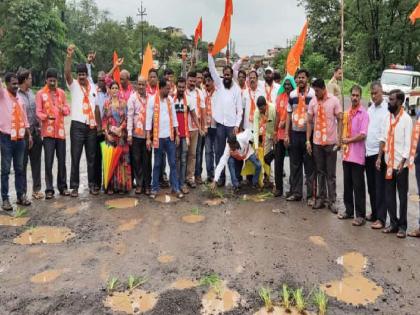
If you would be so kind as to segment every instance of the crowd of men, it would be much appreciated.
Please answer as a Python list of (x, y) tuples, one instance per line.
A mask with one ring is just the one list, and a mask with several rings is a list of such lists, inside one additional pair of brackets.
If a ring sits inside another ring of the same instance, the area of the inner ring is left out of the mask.
[[(219, 76), (209, 45), (208, 68), (184, 72), (176, 80), (172, 70), (167, 69), (159, 80), (157, 69), (151, 69), (146, 78), (139, 76), (135, 85), (131, 85), (129, 72), (122, 69), (118, 85), (112, 78), (114, 71), (124, 63), (121, 58), (108, 73), (99, 71), (95, 85), (92, 78), (93, 53), (88, 55), (88, 62), (76, 65), (76, 79), (72, 74), (74, 46), (68, 46), (64, 70), (64, 75), (71, 98), (71, 105), (67, 101), (65, 92), (58, 87), (59, 72), (55, 69), (47, 69), (45, 77), (45, 86), (34, 95), (31, 89), (32, 83), (31, 72), (25, 69), (5, 75), (5, 88), (0, 80), (0, 126), (2, 210), (13, 211), (9, 198), (9, 177), (12, 161), (15, 174), (15, 185), (18, 205), (28, 206), (32, 202), (27, 198), (26, 169), (29, 160), (31, 164), (33, 199), (54, 198), (53, 169), (54, 159), (58, 162), (57, 189), (62, 196), (78, 197), (80, 178), (80, 162), (83, 149), (86, 153), (89, 193), (97, 196), (103, 187), (101, 152), (100, 143), (104, 141), (117, 145), (129, 145), (128, 162), (118, 171), (118, 181), (129, 173), (131, 185), (117, 186), (106, 193), (127, 193), (133, 182), (136, 194), (145, 194), (155, 199), (161, 187), (169, 187), (178, 198), (182, 198), (198, 185), (208, 182), (213, 189), (226, 183), (225, 169), (228, 168), (234, 193), (247, 183), (257, 190), (264, 186), (272, 188), (275, 197), (285, 197), (288, 202), (297, 202), (305, 199), (308, 206), (317, 209), (327, 208), (341, 219), (352, 219), (353, 226), (361, 226), (372, 220), (371, 228), (387, 233), (396, 233), (399, 238), (406, 237), (409, 167), (415, 164), (417, 178), (420, 183), (419, 126), (417, 121), (414, 130), (412, 119), (404, 109), (405, 94), (399, 90), (391, 91), (385, 101), (380, 82), (373, 82), (370, 87), (371, 101), (367, 109), (361, 104), (362, 88), (356, 85), (350, 91), (351, 107), (344, 112), (340, 98), (341, 68), (336, 68), (332, 79), (327, 84), (321, 79), (311, 80), (308, 70), (299, 69), (294, 77), (289, 75), (282, 79), (271, 67), (264, 68), (263, 81), (259, 69), (244, 70), (243, 65), (249, 58), (242, 58), (232, 66), (226, 65)], [(342, 152), (344, 211), (339, 213), (336, 199), (336, 168), (338, 151)], [(71, 115), (70, 137), (71, 157), (70, 184), (67, 187), (65, 116)], [(289, 190), (284, 192), (284, 163), (287, 153), (290, 161)], [(45, 159), (45, 196), (41, 189), (41, 156), (43, 148)], [(365, 173), (370, 201), (371, 213), (366, 213)], [(107, 114), (116, 123), (111, 126), (103, 121)], [(420, 228), (409, 232), (409, 236), (420, 237)], [(207, 177), (203, 182), (203, 163), (204, 159)], [(169, 167), (169, 182), (166, 172), (166, 163)], [(397, 193), (399, 201), (399, 211), (397, 211)]]

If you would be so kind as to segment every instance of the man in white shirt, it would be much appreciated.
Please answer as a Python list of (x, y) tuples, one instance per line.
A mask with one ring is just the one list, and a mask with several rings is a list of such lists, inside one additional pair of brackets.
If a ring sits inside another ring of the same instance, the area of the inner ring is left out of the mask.
[[(405, 112), (403, 106), (405, 99), (404, 93), (400, 90), (391, 90), (389, 96), (388, 109), (390, 113), (386, 119), (381, 139), (380, 149), (376, 163), (377, 170), (380, 170), (382, 157), (385, 151), (386, 174), (385, 195), (386, 205), (390, 219), (390, 225), (383, 230), (384, 233), (397, 233), (397, 238), (405, 238), (407, 227), (407, 199), (409, 183), (409, 174), (408, 165), (411, 147), (412, 125), (411, 117)], [(399, 200), (399, 219), (397, 216), (397, 205), (396, 194), (398, 190)]]
[(367, 181), (368, 191), (370, 199), (371, 210), (371, 214), (368, 214), (366, 219), (374, 223), (370, 226), (374, 229), (382, 229), (385, 225), (387, 213), (386, 211), (385, 198), (382, 197), (385, 190), (385, 174), (386, 166), (384, 161), (382, 158), (381, 167), (379, 171), (376, 168), (376, 163), (378, 156), (383, 127), (389, 114), (387, 102), (383, 98), (383, 93), (381, 83), (378, 81), (374, 81), (370, 86), (372, 105), (368, 108), (369, 122), (368, 131), (366, 141), (366, 157), (365, 168)]
[(262, 166), (255, 153), (251, 143), (253, 136), (252, 131), (248, 129), (236, 135), (232, 134), (228, 137), (224, 152), (216, 168), (215, 173), (214, 181), (212, 184), (212, 188), (214, 188), (221, 175), (221, 174), (227, 163), (230, 171), (233, 188), (236, 193), (239, 189), (239, 179), (241, 171), (236, 162), (240, 161), (243, 165), (246, 160), (250, 160), (254, 164), (255, 170), (252, 180), (253, 187), (258, 188), (258, 181)]
[[(216, 95), (213, 107), (212, 115), (216, 123), (216, 163), (218, 163), (223, 153), (226, 143), (227, 137), (232, 134), (236, 135), (239, 131), (239, 127), (241, 123), (243, 110), (240, 90), (237, 84), (233, 82), (233, 69), (229, 66), (225, 66), (223, 70), (223, 81), (217, 72), (212, 54), (213, 44), (209, 44), (208, 64), (210, 72), (215, 84), (216, 90)], [(225, 183), (225, 175), (223, 170), (218, 185), (223, 187)]]
[(87, 162), (89, 193), (98, 196), (99, 192), (95, 182), (95, 167), (97, 132), (97, 124), (95, 118), (95, 100), (97, 92), (94, 86), (88, 78), (88, 72), (86, 64), (79, 64), (76, 69), (77, 77), (77, 81), (72, 78), (72, 59), (75, 49), (75, 45), (70, 45), (67, 49), (67, 55), (64, 68), (66, 82), (71, 94), (71, 126), (70, 130), (71, 148), (71, 164), (70, 187), (72, 189), (71, 196), (78, 197), (79, 180), (80, 170), (80, 161), (83, 149), (85, 148)]
[[(176, 147), (179, 143), (178, 124), (175, 108), (172, 98), (169, 98), (170, 86), (166, 79), (161, 79), (159, 83), (159, 91), (154, 97), (150, 97), (148, 103), (148, 107), (146, 115), (146, 145), (148, 150), (154, 149), (154, 162), (152, 178), (152, 190), (150, 196), (154, 200), (159, 190), (159, 179), (161, 172), (163, 154), (166, 153), (170, 170), (170, 183), (172, 191), (180, 198), (184, 197), (180, 190), (176, 167)], [(153, 143), (152, 140), (152, 127), (153, 129)]]

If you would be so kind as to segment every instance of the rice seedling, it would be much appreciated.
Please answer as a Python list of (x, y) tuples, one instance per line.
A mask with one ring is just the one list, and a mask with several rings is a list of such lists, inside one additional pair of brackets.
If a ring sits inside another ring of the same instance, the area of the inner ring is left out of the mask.
[(318, 290), (314, 293), (314, 297), (313, 300), (318, 309), (318, 314), (321, 315), (325, 315), (327, 311), (328, 301), (328, 299), (324, 291), (322, 290)]
[(16, 210), (15, 214), (14, 215), (15, 218), (19, 218), (26, 217), (28, 213), (28, 211), (26, 209), (18, 207)]
[(116, 290), (117, 286), (119, 281), (117, 277), (113, 277), (108, 280), (106, 289), (108, 294), (110, 294), (114, 291)]
[(224, 194), (223, 191), (222, 191), (217, 188), (215, 188), (213, 189), (209, 183), (205, 183), (207, 184), (202, 185), (202, 192), (208, 195), (210, 199), (211, 198), (219, 198), (223, 199), (224, 198)]
[(191, 209), (191, 213), (194, 215), (200, 215), (201, 210), (197, 207), (195, 207)]
[(138, 277), (130, 275), (128, 278), (127, 282), (127, 286), (130, 291), (131, 291), (143, 284), (147, 282), (147, 279), (143, 277)]
[(109, 210), (115, 209), (115, 207), (110, 205), (108, 205), (107, 204), (106, 209)]
[(203, 286), (208, 286), (214, 289), (217, 295), (220, 296), (222, 289), (222, 281), (220, 277), (217, 274), (213, 273), (214, 274), (207, 275), (200, 279), (200, 285)]
[(264, 288), (260, 288), (259, 293), (260, 298), (263, 300), (267, 312), (271, 312), (274, 310), (273, 303), (271, 297), (271, 290), (263, 287)]
[(36, 226), (32, 224), (28, 226), (25, 228), (25, 231), (29, 231), (30, 232), (36, 228)]
[(302, 288), (298, 288), (300, 289), (296, 289), (293, 293), (293, 297), (295, 302), (296, 309), (297, 309), (299, 313), (304, 314), (305, 310), (306, 310), (307, 304), (305, 300), (305, 298), (303, 294), (303, 290)]
[(282, 304), (284, 307), (286, 311), (290, 311), (291, 303), (291, 294), (289, 289), (287, 285), (288, 284), (283, 284), (281, 294), (282, 300)]

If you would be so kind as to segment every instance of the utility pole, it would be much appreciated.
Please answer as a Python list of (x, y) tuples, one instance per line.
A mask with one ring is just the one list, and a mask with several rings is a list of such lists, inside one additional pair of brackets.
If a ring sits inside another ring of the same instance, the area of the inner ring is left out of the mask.
[(344, 89), (343, 91), (344, 85), (344, 0), (341, 0), (341, 49), (340, 54), (341, 60), (340, 61), (342, 71), (341, 90), (342, 95), (341, 96), (343, 113), (344, 111)]
[(140, 16), (141, 24), (141, 51), (140, 55), (141, 63), (143, 62), (144, 48), (144, 19), (142, 19), (146, 16), (147, 16), (145, 7), (143, 7), (143, 1), (141, 1), (141, 7), (142, 8), (138, 9), (138, 13), (137, 16)]

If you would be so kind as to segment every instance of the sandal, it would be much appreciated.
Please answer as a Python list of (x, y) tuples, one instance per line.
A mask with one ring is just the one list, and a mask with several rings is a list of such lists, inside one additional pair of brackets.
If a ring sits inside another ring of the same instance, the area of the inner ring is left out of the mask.
[(389, 226), (385, 228), (382, 232), (386, 234), (395, 233), (399, 232), (398, 231), (398, 229), (394, 227), (390, 226)]
[(139, 195), (143, 193), (143, 191), (141, 187), (136, 187), (135, 192), (135, 194)]
[(376, 220), (375, 222), (371, 224), (371, 228), (373, 229), (380, 230), (378, 229), (382, 229), (384, 228), (384, 224), (379, 220)]
[(27, 206), (31, 205), (31, 201), (27, 199), (27, 198), (24, 194), (22, 197), (18, 198), (17, 202), (15, 203), (22, 206)]
[(108, 190), (107, 193), (109, 195), (113, 195), (114, 193), (114, 191), (112, 190)]
[(44, 194), (42, 192), (38, 191), (37, 192), (33, 192), (32, 194), (32, 198), (38, 200), (42, 199), (44, 198)]
[(151, 192), (149, 196), (151, 199), (156, 199), (157, 193), (155, 192)]
[(352, 223), (353, 226), (363, 226), (365, 223), (366, 222), (364, 218), (360, 217), (358, 217), (354, 219)]
[(399, 230), (396, 236), (401, 239), (407, 238), (406, 237), (406, 231), (402, 230)]
[(45, 196), (45, 199), (48, 200), (53, 198), (54, 196), (53, 192), (49, 191), (48, 191)]
[(71, 197), (75, 198), (78, 197), (79, 193), (78, 195), (78, 190), (77, 189), (73, 189), (71, 192)]
[(338, 219), (342, 220), (353, 219), (353, 216), (348, 214), (349, 213), (346, 212), (338, 214)]
[(416, 229), (408, 233), (407, 235), (410, 237), (420, 238), (420, 228), (419, 228), (417, 229)]

